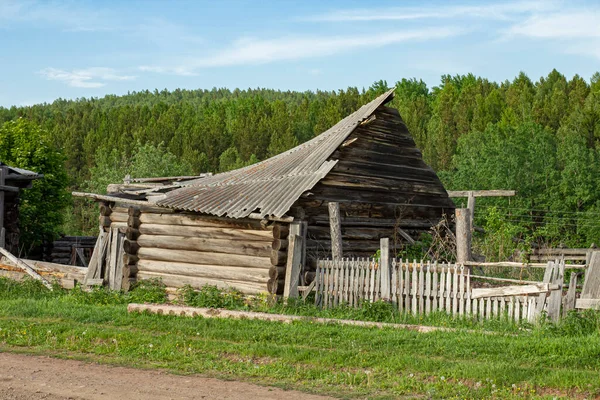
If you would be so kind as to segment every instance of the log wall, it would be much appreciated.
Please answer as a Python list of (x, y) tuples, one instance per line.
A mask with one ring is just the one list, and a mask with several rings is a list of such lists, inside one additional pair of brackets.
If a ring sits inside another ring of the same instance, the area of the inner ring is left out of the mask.
[(170, 288), (178, 288), (188, 285), (198, 289), (207, 284), (225, 288), (232, 287), (246, 294), (255, 294), (265, 292), (274, 285), (268, 285), (272, 273), (273, 243), (273, 228), (262, 227), (259, 220), (238, 220), (203, 216), (191, 213), (176, 213), (169, 210), (148, 207), (123, 209), (115, 206), (109, 216), (112, 226), (123, 226), (127, 239), (124, 245), (126, 261), (132, 277), (139, 279), (159, 278)]
[(307, 241), (308, 271), (313, 271), (314, 259), (331, 257), (331, 251), (328, 202), (338, 202), (340, 207), (343, 247), (344, 257), (370, 257), (379, 249), (379, 239), (389, 237), (392, 251), (398, 250), (406, 241), (399, 229), (417, 239), (420, 232), (426, 231), (440, 220), (444, 214), (453, 215), (454, 205), (434, 171), (425, 163), (397, 110), (382, 105), (375, 113), (374, 119), (359, 126), (330, 158), (338, 161), (332, 171), (302, 198), (295, 205), (303, 210), (308, 226)]

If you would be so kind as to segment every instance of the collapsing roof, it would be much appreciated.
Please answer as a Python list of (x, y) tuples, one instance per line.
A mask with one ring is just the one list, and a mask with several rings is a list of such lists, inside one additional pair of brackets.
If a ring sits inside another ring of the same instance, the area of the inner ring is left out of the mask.
[(369, 118), (380, 107), (393, 99), (394, 88), (362, 107), (320, 135), (288, 151), (253, 165), (243, 168), (192, 181), (182, 182), (186, 187), (168, 192), (163, 199), (157, 200), (157, 205), (180, 210), (192, 211), (235, 218), (244, 218), (255, 212), (262, 218), (267, 216), (282, 217), (300, 197), (303, 193), (309, 190), (329, 173), (338, 161), (330, 158), (336, 150), (361, 123)]

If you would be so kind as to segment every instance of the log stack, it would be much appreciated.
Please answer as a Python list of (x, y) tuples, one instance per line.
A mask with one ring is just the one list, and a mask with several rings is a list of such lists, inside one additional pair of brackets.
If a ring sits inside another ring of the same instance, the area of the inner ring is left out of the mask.
[(77, 253), (79, 248), (79, 253), (85, 258), (86, 262), (89, 261), (96, 242), (96, 237), (90, 236), (64, 236), (52, 243), (52, 248), (50, 254), (46, 259), (46, 261), (59, 264), (85, 266), (81, 258)]
[[(274, 256), (272, 228), (265, 228), (256, 220), (218, 218), (184, 213), (174, 213), (167, 210), (147, 207), (140, 210), (139, 216), (128, 215), (125, 248), (131, 273), (139, 279), (160, 278), (168, 288), (178, 288), (188, 285), (198, 289), (207, 284), (225, 288), (231, 287), (247, 294), (256, 294), (270, 289), (271, 259), (275, 257), (276, 264), (286, 265), (283, 256), (278, 251)], [(281, 278), (275, 270), (277, 281)], [(115, 218), (113, 223), (120, 222)]]
[(288, 255), (289, 231), (289, 225), (280, 223), (273, 225), (273, 239), (271, 245), (270, 261), (271, 265), (269, 271), (269, 280), (267, 285), (269, 293), (281, 295), (284, 288), (286, 267)]

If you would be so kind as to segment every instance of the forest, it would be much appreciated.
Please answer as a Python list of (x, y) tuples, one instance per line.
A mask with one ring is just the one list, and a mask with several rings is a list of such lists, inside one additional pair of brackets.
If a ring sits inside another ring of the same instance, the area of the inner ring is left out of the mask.
[[(390, 87), (395, 87), (396, 95), (391, 105), (398, 109), (428, 164), (435, 169), (448, 190), (487, 189), (515, 189), (517, 197), (478, 200), (475, 222), (487, 232), (478, 238), (479, 250), (490, 259), (507, 258), (515, 249), (541, 245), (584, 247), (600, 243), (600, 72), (588, 80), (576, 75), (570, 79), (554, 69), (549, 74), (535, 81), (522, 72), (511, 81), (495, 82), (474, 75), (442, 76), (439, 85), (430, 88), (420, 79), (401, 79), (392, 86), (385, 81), (376, 82), (368, 88), (351, 87), (336, 91), (299, 92), (264, 89), (159, 90), (134, 92), (121, 96), (109, 95), (102, 98), (58, 99), (52, 103), (23, 107), (0, 108), (0, 150), (5, 162), (35, 170), (64, 183), (61, 190), (41, 195), (36, 187), (24, 195), (24, 212), (30, 214), (31, 225), (23, 227), (29, 248), (60, 233), (96, 233), (97, 215), (92, 204), (69, 200), (68, 191), (75, 190), (102, 192), (108, 183), (120, 182), (127, 172), (135, 177), (202, 173), (224, 171), (257, 162), (311, 139)], [(26, 155), (10, 155), (12, 137), (39, 137)], [(28, 211), (41, 197), (55, 213), (49, 222), (40, 223), (41, 210)], [(37, 151), (61, 159), (63, 163), (38, 163), (30, 156)]]

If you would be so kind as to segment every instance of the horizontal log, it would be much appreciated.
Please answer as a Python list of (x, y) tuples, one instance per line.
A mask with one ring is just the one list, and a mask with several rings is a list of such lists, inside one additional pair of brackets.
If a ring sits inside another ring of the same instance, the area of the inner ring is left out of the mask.
[(71, 253), (73, 248), (72, 246), (56, 246), (56, 245), (52, 247), (52, 253), (60, 253), (62, 252), (67, 253)]
[(109, 217), (112, 222), (127, 222), (129, 217), (127, 213), (115, 212), (113, 212)]
[(283, 294), (285, 283), (285, 279), (279, 278), (275, 279), (269, 279), (267, 285), (269, 293), (276, 294), (280, 295)]
[(273, 238), (278, 239), (284, 239), (288, 237), (289, 233), (289, 226), (287, 225), (277, 224), (273, 226)]
[(448, 191), (449, 197), (469, 197), (469, 193), (472, 193), (474, 197), (508, 197), (515, 196), (516, 192), (513, 190), (474, 190), (472, 191)]
[(232, 240), (255, 241), (267, 241), (272, 239), (272, 234), (268, 231), (241, 229), (232, 228), (210, 227), (185, 226), (143, 223), (139, 229), (141, 234), (180, 236), (185, 236), (201, 238), (227, 239)]
[[(23, 259), (24, 262), (31, 266), (42, 276), (56, 278), (74, 279), (78, 281), (82, 281), (87, 273), (87, 268), (60, 264), (56, 263), (31, 260)], [(18, 272), (22, 272), (22, 269), (6, 258), (2, 258), (0, 261), (0, 270)]]
[(137, 276), (137, 280), (150, 279), (159, 279), (168, 287), (180, 288), (189, 285), (193, 288), (200, 289), (206, 285), (211, 285), (216, 286), (222, 289), (228, 289), (233, 288), (245, 294), (258, 294), (266, 292), (267, 288), (265, 284), (231, 281), (226, 281), (215, 279), (195, 277), (180, 275), (165, 274), (149, 272), (138, 271)]
[(178, 250), (193, 250), (197, 251), (255, 256), (260, 257), (270, 257), (271, 253), (271, 243), (233, 241), (225, 239), (209, 239), (178, 236), (150, 235), (142, 234), (138, 239), (139, 246), (149, 248), (158, 248)]
[(264, 269), (236, 267), (231, 267), (215, 265), (204, 265), (174, 262), (142, 260), (137, 263), (138, 273), (143, 272), (150, 272), (188, 276), (214, 279), (226, 281), (250, 282), (255, 283), (266, 284), (269, 278), (269, 271)]
[(127, 239), (134, 241), (140, 236), (140, 230), (133, 228), (129, 228), (128, 230), (127, 228), (126, 235)]
[(270, 259), (266, 257), (209, 252), (205, 252), (185, 250), (176, 250), (155, 248), (141, 247), (137, 254), (140, 259), (160, 261), (171, 261), (198, 264), (215, 265), (232, 266), (236, 266), (252, 268), (267, 269), (271, 267)]
[(269, 272), (269, 278), (272, 279), (277, 279), (285, 276), (286, 267), (284, 266), (271, 266), (271, 267), (268, 272)]
[(283, 250), (284, 250), (288, 248), (288, 240), (286, 239), (274, 239), (272, 242), (272, 246), (273, 250), (278, 250), (276, 251)]
[(128, 214), (129, 216), (138, 217), (141, 215), (141, 209), (138, 207), (130, 206), (128, 209)]
[(277, 266), (281, 266), (286, 264), (287, 260), (287, 252), (283, 251), (272, 250), (271, 252), (270, 259), (272, 265)]
[(100, 215), (105, 216), (110, 216), (113, 211), (110, 206), (109, 206), (105, 204), (100, 204), (99, 209)]
[(108, 227), (111, 225), (111, 221), (112, 222), (110, 217), (100, 216), (99, 219), (99, 225), (103, 227)]
[(123, 245), (123, 250), (128, 254), (136, 255), (139, 249), (140, 249), (140, 245), (135, 241), (129, 240), (130, 239), (125, 239)]
[(230, 218), (225, 218), (211, 217), (195, 214), (167, 213), (154, 213), (143, 211), (139, 218), (143, 224), (156, 224), (169, 225), (192, 226), (199, 226), (221, 228), (231, 228), (254, 229), (270, 230), (270, 228), (263, 228), (259, 221), (246, 219), (235, 220)]
[[(347, 217), (341, 216), (342, 227), (363, 227), (376, 229), (383, 227), (391, 229), (394, 227), (398, 226), (402, 228), (415, 229), (428, 229), (439, 221), (434, 221), (418, 219), (407, 219), (403, 218), (393, 219), (386, 219), (351, 217)], [(311, 217), (308, 221), (313, 225), (317, 225), (328, 226), (329, 222), (327, 214), (322, 214), (324, 215)], [(342, 211), (343, 207), (341, 204), (340, 208)]]
[(141, 223), (139, 217), (137, 217), (129, 216), (127, 222), (127, 226), (130, 228), (138, 229), (140, 227)]

